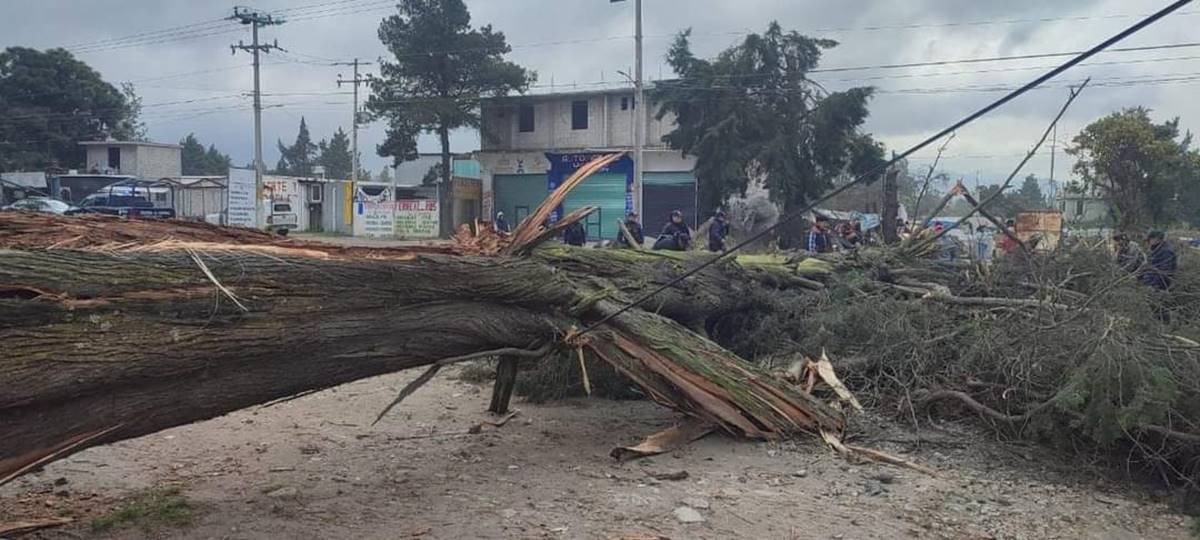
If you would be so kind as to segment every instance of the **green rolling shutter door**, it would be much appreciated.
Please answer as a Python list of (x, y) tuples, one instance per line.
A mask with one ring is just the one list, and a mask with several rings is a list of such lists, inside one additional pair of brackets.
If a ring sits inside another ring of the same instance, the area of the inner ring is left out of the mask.
[[(497, 175), (493, 176), (494, 207), (495, 211), (504, 213), (510, 226), (514, 228), (546, 198), (548, 194), (547, 179), (545, 174), (523, 174), (519, 175)], [(494, 215), (489, 217), (494, 219)]]
[[(618, 233), (617, 222), (624, 217), (626, 206), (626, 175), (618, 173), (598, 173), (589, 177), (568, 194), (563, 206), (564, 215), (584, 206), (597, 206), (599, 210), (590, 215), (585, 222), (589, 241), (595, 241), (600, 239), (615, 240)], [(547, 189), (543, 179), (543, 190)]]
[(655, 234), (668, 221), (670, 212), (674, 210), (681, 210), (685, 216), (685, 221), (694, 227), (697, 223), (695, 203), (696, 199), (696, 182), (692, 172), (645, 172), (643, 176), (645, 185), (643, 194), (644, 200), (644, 211), (641, 217), (648, 233), (652, 230)]

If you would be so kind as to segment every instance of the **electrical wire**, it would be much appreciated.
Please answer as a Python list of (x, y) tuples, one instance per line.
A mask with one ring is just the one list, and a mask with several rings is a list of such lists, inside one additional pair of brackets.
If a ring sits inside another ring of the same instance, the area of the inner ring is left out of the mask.
[(1025, 93), (1132, 35), (1190, 3), (1193, 0), (1177, 0), (1163, 9), (1131, 26), (1061, 65), (1000, 98), (899, 154), (865, 174), (830, 192), (796, 212), (782, 217), (773, 225), (739, 243), (695, 267), (581, 330), (574, 337), (582, 336), (627, 311), (734, 253), (744, 247), (764, 237), (780, 227), (800, 218), (817, 206), (858, 184), (873, 181), (878, 174), (900, 161), (1002, 106)]

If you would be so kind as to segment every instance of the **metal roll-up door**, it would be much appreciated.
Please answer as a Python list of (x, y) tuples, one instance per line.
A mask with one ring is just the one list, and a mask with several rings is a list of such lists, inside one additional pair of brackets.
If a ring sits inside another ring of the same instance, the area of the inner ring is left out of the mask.
[[(514, 228), (544, 201), (548, 194), (547, 179), (545, 174), (523, 174), (519, 175), (494, 175), (493, 180), (494, 202), (494, 211), (503, 212), (509, 225)], [(486, 217), (493, 220), (495, 215)]]
[(643, 204), (644, 208), (641, 218), (648, 233), (652, 232), (657, 233), (666, 223), (672, 210), (679, 210), (684, 213), (685, 221), (693, 228), (697, 226), (696, 203), (696, 182), (691, 172), (644, 172)]
[(595, 206), (599, 208), (584, 221), (589, 241), (606, 240), (615, 240), (618, 233), (617, 221), (623, 219), (626, 208), (627, 175), (619, 173), (597, 173), (589, 177), (568, 194), (563, 206), (564, 215), (584, 206)]

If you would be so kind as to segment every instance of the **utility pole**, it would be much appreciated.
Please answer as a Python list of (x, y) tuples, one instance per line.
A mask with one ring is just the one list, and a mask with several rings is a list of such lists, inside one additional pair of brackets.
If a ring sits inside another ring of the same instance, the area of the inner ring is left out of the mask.
[(1055, 122), (1053, 126), (1053, 132), (1051, 140), (1052, 144), (1051, 150), (1050, 171), (1049, 186), (1051, 191), (1048, 203), (1053, 208), (1056, 203), (1057, 191), (1057, 187), (1055, 179), (1055, 167), (1057, 136), (1057, 122)]
[[(642, 0), (635, 0), (635, 65), (633, 81), (635, 92), (632, 110), (634, 125), (634, 167), (633, 208), (643, 220), (643, 196), (644, 192), (643, 183), (643, 156), (647, 116), (644, 95), (643, 72)], [(612, 3), (622, 2), (625, 0), (608, 0)]]
[[(898, 177), (900, 170), (899, 165), (893, 165), (884, 172), (883, 194), (881, 217), (881, 230), (885, 243), (893, 244), (899, 240), (897, 228), (897, 223), (899, 206), (898, 195)], [(895, 159), (896, 152), (892, 151), (893, 159)]]
[(352, 65), (354, 70), (353, 75), (353, 79), (347, 80), (342, 79), (340, 73), (337, 82), (339, 88), (344, 84), (353, 84), (353, 105), (352, 128), (352, 182), (358, 182), (360, 166), (357, 138), (359, 122), (358, 91), (359, 85), (368, 82), (369, 78), (360, 78), (359, 71), (359, 65), (370, 65), (370, 62), (361, 62), (356, 57), (353, 62), (336, 63), (333, 65)]
[[(635, 132), (634, 209), (642, 219), (644, 187), (643, 179), (644, 173), (643, 154), (644, 150), (647, 113), (646, 104), (644, 97), (643, 70), (642, 0), (635, 0), (635, 54), (636, 58), (634, 111), (636, 120)], [(698, 220), (697, 215), (692, 218)], [(643, 107), (639, 112), (638, 107)]]
[(233, 15), (227, 19), (236, 21), (241, 24), (252, 26), (252, 44), (246, 45), (240, 39), (238, 45), (231, 45), (231, 53), (236, 55), (236, 51), (251, 52), (253, 60), (254, 86), (253, 95), (255, 146), (255, 213), (256, 225), (263, 219), (260, 207), (264, 188), (263, 178), (264, 166), (262, 157), (261, 102), (260, 69), (260, 52), (268, 53), (273, 49), (283, 50), (278, 46), (277, 40), (271, 44), (259, 44), (259, 27), (283, 24), (284, 20), (244, 7), (235, 7)]

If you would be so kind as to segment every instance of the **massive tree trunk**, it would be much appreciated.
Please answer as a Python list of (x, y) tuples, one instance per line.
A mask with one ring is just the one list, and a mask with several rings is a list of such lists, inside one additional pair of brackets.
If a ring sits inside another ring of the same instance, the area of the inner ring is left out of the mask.
[(713, 266), (644, 307), (622, 315), (582, 339), (564, 342), (570, 331), (596, 321), (623, 303), (676, 275), (697, 261), (656, 255), (553, 247), (540, 249), (531, 258), (481, 257), (397, 251), (358, 253), (335, 248), (170, 243), (96, 252), (0, 248), (0, 340), (5, 350), (0, 362), (0, 479), (25, 467), (85, 448), (215, 416), (271, 400), (371, 376), (435, 363), (441, 359), (503, 348), (579, 347), (613, 364), (658, 401), (742, 436), (771, 438), (820, 429), (840, 430), (840, 416), (809, 396), (779, 383), (687, 328), (702, 328), (707, 319), (748, 307), (749, 295), (737, 293), (754, 281), (736, 264)]

